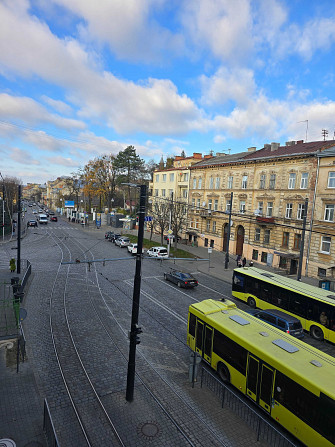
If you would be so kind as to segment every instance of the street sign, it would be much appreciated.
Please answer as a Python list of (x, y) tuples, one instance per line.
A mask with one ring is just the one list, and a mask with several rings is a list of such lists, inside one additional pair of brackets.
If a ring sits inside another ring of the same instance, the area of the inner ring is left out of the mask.
[(211, 254), (212, 252), (212, 247), (208, 247), (208, 253)]
[(170, 229), (168, 231), (169, 236), (170, 235), (174, 232)]

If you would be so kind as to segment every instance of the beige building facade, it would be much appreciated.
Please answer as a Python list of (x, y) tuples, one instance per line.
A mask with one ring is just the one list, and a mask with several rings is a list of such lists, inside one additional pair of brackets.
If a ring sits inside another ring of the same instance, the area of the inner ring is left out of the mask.
[[(335, 268), (334, 197), (335, 187), (334, 142), (316, 142), (306, 143), (300, 142), (287, 142), (284, 147), (276, 143), (272, 143), (257, 151), (253, 148), (239, 154), (227, 155), (220, 155), (193, 165), (190, 169), (189, 214), (187, 233), (189, 241), (221, 251), (226, 251), (229, 231), (228, 220), (231, 207), (231, 220), (229, 243), (229, 252), (233, 262), (238, 254), (251, 260), (281, 268), (291, 274), (296, 274), (299, 268), (299, 260), (302, 243), (304, 222), (304, 211), (307, 205), (302, 273), (315, 277), (332, 277)], [(233, 197), (231, 206), (231, 193)]]

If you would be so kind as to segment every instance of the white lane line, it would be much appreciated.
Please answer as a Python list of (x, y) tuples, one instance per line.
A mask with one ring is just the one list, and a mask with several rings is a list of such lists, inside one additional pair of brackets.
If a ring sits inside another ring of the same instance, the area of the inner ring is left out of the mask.
[[(184, 318), (180, 317), (177, 313), (173, 311), (165, 305), (163, 304), (155, 298), (150, 294), (142, 290), (141, 289), (141, 294), (142, 294), (148, 298), (150, 300), (170, 314), (183, 323), (187, 324), (187, 320)], [(127, 283), (127, 281), (125, 282), (129, 285), (133, 285), (132, 284), (129, 280)]]
[(223, 293), (216, 291), (218, 290), (213, 289), (210, 287), (204, 285), (200, 283), (199, 282), (199, 286), (201, 286), (214, 292), (220, 295), (229, 299), (231, 299), (233, 298), (228, 296), (224, 294), (221, 294)]
[(167, 283), (167, 281), (164, 281), (158, 278), (154, 278), (158, 281), (161, 282), (167, 286), (171, 288), (176, 292), (180, 293), (186, 296), (192, 300), (196, 302), (199, 302), (199, 300), (192, 297), (184, 292), (183, 292), (179, 289), (175, 289), (177, 288)]

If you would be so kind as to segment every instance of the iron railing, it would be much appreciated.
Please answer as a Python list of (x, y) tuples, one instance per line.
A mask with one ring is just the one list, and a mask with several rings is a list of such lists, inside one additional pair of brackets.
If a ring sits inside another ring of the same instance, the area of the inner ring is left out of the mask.
[(43, 428), (47, 441), (48, 447), (60, 447), (60, 446), (54, 426), (51, 415), (49, 407), (46, 399), (44, 399), (44, 413), (43, 424)]

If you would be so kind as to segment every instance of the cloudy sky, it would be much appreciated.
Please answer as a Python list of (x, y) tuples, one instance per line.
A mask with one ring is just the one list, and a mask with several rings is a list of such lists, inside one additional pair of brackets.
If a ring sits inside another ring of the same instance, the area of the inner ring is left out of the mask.
[(147, 159), (176, 154), (184, 150), (189, 156), (194, 152), (240, 152), (251, 146), (263, 147), (264, 143), (301, 139), (313, 141), (322, 139), (321, 129), (329, 130), (328, 139), (333, 139), (335, 128), (335, 1), (329, 0), (0, 0), (0, 172), (4, 175), (20, 177), (23, 182), (43, 182), (74, 172), (89, 160), (102, 154), (115, 153), (133, 144), (141, 156)]

